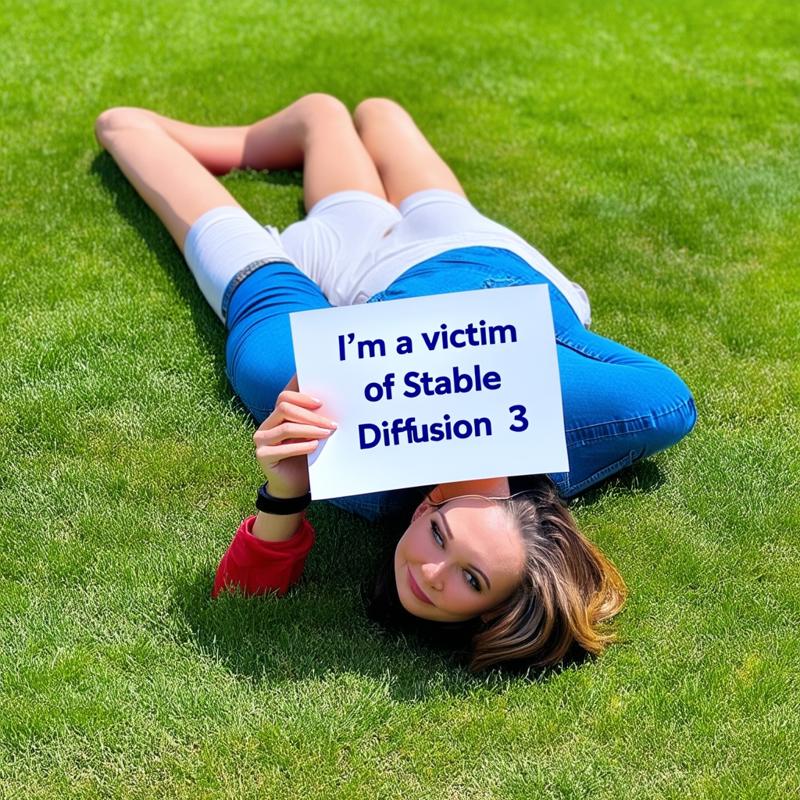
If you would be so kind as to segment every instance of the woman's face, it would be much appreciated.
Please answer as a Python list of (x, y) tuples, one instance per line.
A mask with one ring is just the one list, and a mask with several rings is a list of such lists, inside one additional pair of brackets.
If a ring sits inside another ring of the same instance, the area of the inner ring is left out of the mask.
[(400, 602), (408, 612), (424, 619), (446, 622), (464, 621), (487, 611), (509, 597), (521, 580), (525, 556), (521, 533), (502, 509), (495, 504), (475, 498), (456, 498), (437, 508), (424, 501), (416, 511), (409, 527), (397, 544), (394, 561), (395, 576)]

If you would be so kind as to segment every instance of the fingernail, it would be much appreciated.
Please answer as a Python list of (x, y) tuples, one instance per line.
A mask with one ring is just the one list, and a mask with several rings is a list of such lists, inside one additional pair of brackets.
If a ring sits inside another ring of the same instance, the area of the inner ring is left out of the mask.
[(319, 399), (319, 398), (312, 396), (310, 396), (311, 400), (316, 403), (320, 405), (322, 404), (322, 400)]

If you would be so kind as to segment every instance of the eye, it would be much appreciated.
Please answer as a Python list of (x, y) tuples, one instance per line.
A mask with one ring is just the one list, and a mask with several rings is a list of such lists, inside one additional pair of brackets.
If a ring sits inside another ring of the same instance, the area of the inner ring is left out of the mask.
[(440, 532), (438, 525), (433, 521), (431, 521), (431, 527), (432, 535), (437, 544), (442, 548), (444, 544), (444, 540)]
[[(466, 581), (474, 591), (481, 592), (481, 584), (475, 575), (467, 570), (462, 570)], [(432, 536), (437, 545), (444, 548), (444, 539), (436, 522), (431, 520), (431, 528)]]
[(466, 578), (467, 582), (474, 590), (479, 592), (481, 591), (481, 587), (480, 583), (473, 573), (471, 573), (464, 569), (464, 574)]

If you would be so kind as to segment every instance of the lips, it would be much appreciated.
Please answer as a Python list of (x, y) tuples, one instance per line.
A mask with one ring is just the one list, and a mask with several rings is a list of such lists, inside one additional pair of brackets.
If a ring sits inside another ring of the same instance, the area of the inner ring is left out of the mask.
[(407, 567), (409, 583), (412, 593), (423, 602), (433, 605), (433, 603), (421, 589), (414, 579), (414, 578), (409, 568)]

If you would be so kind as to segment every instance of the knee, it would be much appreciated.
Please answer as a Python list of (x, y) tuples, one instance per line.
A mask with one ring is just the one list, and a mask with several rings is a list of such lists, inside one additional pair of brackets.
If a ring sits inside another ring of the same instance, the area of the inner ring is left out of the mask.
[(124, 129), (153, 127), (154, 123), (147, 110), (133, 107), (113, 107), (103, 111), (96, 119), (94, 127), (95, 136), (100, 144), (104, 146), (109, 135), (115, 131)]
[[(697, 416), (694, 398), (685, 383), (669, 368), (660, 366), (637, 376), (637, 381), (626, 383), (624, 379), (616, 386), (599, 387), (593, 392), (589, 403), (594, 410), (589, 417), (565, 418), (568, 428), (567, 438), (570, 466), (569, 474), (553, 477), (565, 497), (573, 496), (640, 460), (667, 449), (681, 440), (693, 429)], [(565, 412), (570, 407), (565, 401)]]
[(645, 455), (650, 455), (670, 447), (682, 439), (694, 428), (697, 418), (697, 412), (694, 397), (685, 382), (672, 370), (661, 364), (660, 369), (639, 386), (639, 400), (649, 412), (645, 418), (649, 423), (645, 433)]
[(334, 96), (326, 93), (310, 93), (300, 98), (295, 104), (302, 110), (304, 116), (312, 117), (316, 120), (322, 118), (326, 121), (346, 120), (348, 124), (352, 124), (349, 110), (343, 102)]
[(678, 390), (679, 404), (675, 407), (666, 424), (667, 434), (670, 438), (669, 444), (674, 444), (691, 432), (697, 422), (697, 412), (696, 405), (693, 395), (687, 386), (679, 377), (675, 377), (680, 386)]
[(588, 361), (576, 352), (561, 348), (559, 363), (561, 368), (565, 418), (569, 446), (603, 454), (603, 465), (628, 456), (635, 460), (652, 455), (673, 445), (686, 436), (695, 425), (697, 414), (694, 398), (686, 383), (670, 368), (654, 359), (639, 354), (625, 363)]
[(378, 118), (385, 118), (407, 116), (405, 109), (398, 103), (388, 98), (382, 97), (373, 97), (362, 100), (356, 107), (353, 114), (354, 124), (359, 131), (371, 120)]

